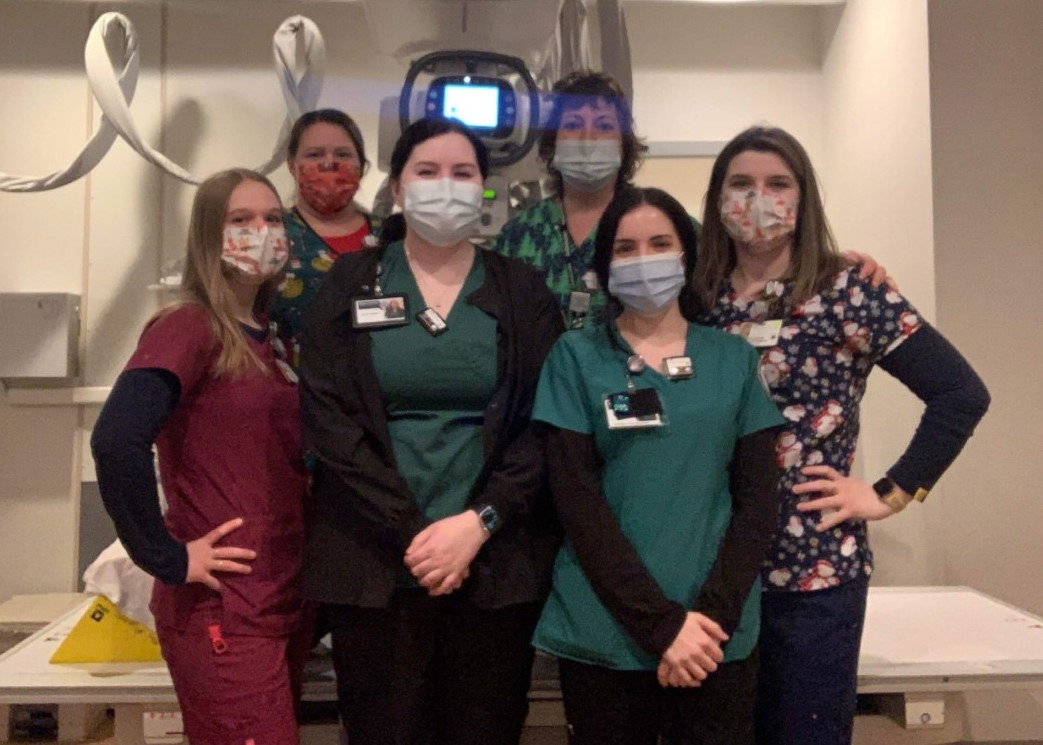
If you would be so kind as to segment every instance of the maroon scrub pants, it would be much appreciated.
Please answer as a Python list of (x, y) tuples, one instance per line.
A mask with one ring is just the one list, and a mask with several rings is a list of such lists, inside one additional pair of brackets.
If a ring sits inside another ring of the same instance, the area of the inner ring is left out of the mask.
[[(193, 745), (299, 745), (299, 738), (295, 710), (295, 691), (299, 691), (299, 680), (308, 645), (298, 640), (300, 634), (272, 637), (228, 635), (206, 629), (177, 630), (164, 626), (156, 626), (161, 647), (173, 680), (183, 719), (185, 734)], [(222, 643), (214, 643), (218, 635)]]

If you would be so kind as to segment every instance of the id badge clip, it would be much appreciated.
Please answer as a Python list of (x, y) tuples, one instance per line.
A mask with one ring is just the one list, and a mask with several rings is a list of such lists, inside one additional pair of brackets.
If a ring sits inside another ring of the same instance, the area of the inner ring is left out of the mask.
[(740, 326), (740, 334), (753, 346), (759, 348), (772, 347), (778, 344), (782, 326), (782, 319), (776, 319), (758, 323), (746, 322)]
[(607, 394), (603, 397), (607, 425), (609, 429), (649, 428), (664, 426), (666, 423), (661, 402), (656, 390), (647, 388)]
[(432, 308), (428, 307), (415, 315), (420, 324), (431, 336), (436, 337), (447, 331), (448, 327), (447, 322)]
[(398, 295), (372, 295), (352, 298), (351, 305), (352, 327), (356, 329), (369, 329), (401, 326), (409, 323), (408, 310), (408, 297), (402, 293)]
[(668, 357), (663, 359), (664, 375), (671, 380), (682, 380), (694, 378), (695, 372), (694, 367), (690, 357), (686, 356), (678, 356), (674, 357)]

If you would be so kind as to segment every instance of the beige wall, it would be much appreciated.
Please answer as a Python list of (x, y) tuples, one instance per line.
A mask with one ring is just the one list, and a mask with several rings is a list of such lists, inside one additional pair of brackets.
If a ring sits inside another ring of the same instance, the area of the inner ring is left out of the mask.
[[(945, 509), (933, 535), (944, 551), (944, 583), (970, 585), (1043, 615), (1043, 539), (1043, 502), (1037, 493), (1043, 480), (1043, 428), (1040, 423), (1043, 401), (1039, 370), (1043, 364), (1043, 305), (1037, 301), (1043, 269), (1043, 13), (1043, 2), (1036, 0), (930, 0), (931, 95), (938, 324), (970, 359), (989, 385), (994, 403), (970, 445), (946, 477)], [(1043, 737), (1043, 693), (1034, 698), (1016, 692), (968, 697), (970, 735), (1009, 739)]]
[[(76, 567), (74, 547), (78, 528), (78, 410), (73, 408), (37, 410), (13, 408), (0, 396), (0, 568), (0, 600), (13, 593), (70, 588), (74, 583)], [(5, 110), (0, 122), (0, 168), (9, 173), (41, 175), (65, 166), (88, 134), (88, 95), (81, 71), (83, 41), (90, 24), (87, 6), (66, 7), (44, 4), (30, 10), (24, 4), (0, 4), (0, 100)], [(80, 182), (55, 192), (23, 196), (0, 195), (0, 222), (4, 227), (0, 291), (39, 291), (82, 292), (83, 282), (87, 183)], [(29, 28), (38, 33), (31, 44), (22, 34)], [(46, 96), (40, 85), (44, 80), (48, 85)]]

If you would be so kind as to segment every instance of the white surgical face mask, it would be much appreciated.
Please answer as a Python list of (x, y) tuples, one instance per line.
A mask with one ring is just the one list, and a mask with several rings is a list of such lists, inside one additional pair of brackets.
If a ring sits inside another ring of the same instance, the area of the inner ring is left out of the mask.
[(609, 266), (608, 291), (626, 307), (641, 315), (655, 315), (664, 311), (678, 296), (684, 284), (684, 268), (680, 252), (665, 255), (641, 256), (613, 261)]
[(277, 274), (284, 266), (288, 258), (288, 245), (284, 227), (226, 227), (223, 232), (222, 260), (248, 276), (266, 279)]
[(553, 165), (568, 185), (582, 191), (589, 192), (597, 191), (615, 181), (621, 165), (621, 142), (615, 138), (583, 139), (558, 138), (556, 141)]
[(741, 243), (751, 244), (771, 241), (793, 233), (796, 225), (798, 200), (795, 196), (767, 193), (759, 193), (755, 190), (732, 189), (723, 191), (720, 200), (720, 211), (722, 222), (726, 230), (733, 239)]
[(481, 184), (448, 178), (436, 179), (418, 179), (404, 184), (403, 212), (408, 228), (433, 245), (441, 247), (450, 247), (475, 234), (480, 217), (484, 188)]

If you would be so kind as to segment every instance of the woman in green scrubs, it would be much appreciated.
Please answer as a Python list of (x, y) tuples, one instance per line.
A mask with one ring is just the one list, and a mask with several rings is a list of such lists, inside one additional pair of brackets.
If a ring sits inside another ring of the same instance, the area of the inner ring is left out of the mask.
[(552, 493), (568, 539), (554, 565), (552, 591), (535, 632), (534, 645), (559, 658), (566, 715), (577, 745), (681, 743), (744, 743), (752, 738), (759, 604), (758, 570), (771, 539), (777, 507), (774, 435), (783, 420), (758, 379), (756, 353), (725, 333), (690, 323), (686, 285), (694, 264), (696, 236), (682, 205), (660, 189), (621, 189), (603, 214), (595, 243), (594, 268), (616, 314), (610, 322), (563, 335), (550, 353), (540, 379), (533, 418), (546, 424)]
[(542, 529), (541, 517), (550, 513), (543, 453), (530, 419), (540, 367), (563, 326), (559, 312), (541, 277), (523, 263), (478, 249), (470, 242), (479, 222), (489, 159), (480, 140), (460, 123), (423, 119), (404, 130), (389, 160), (392, 191), (403, 212), (385, 221), (380, 248), (346, 255), (337, 261), (310, 309), (301, 359), (302, 420), (306, 444), (317, 456), (302, 577), (304, 597), (322, 603), (331, 631), (340, 712), (352, 745), (416, 744), (516, 745), (523, 727), (533, 652), (529, 642), (546, 590), (555, 536)]

